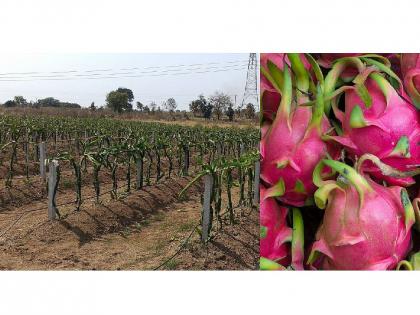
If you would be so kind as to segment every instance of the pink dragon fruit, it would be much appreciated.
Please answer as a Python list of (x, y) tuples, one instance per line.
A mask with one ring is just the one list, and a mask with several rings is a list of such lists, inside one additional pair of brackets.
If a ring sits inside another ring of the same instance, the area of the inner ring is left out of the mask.
[(267, 191), (264, 187), (260, 187), (261, 202), (260, 205), (260, 230), (261, 228), (260, 253), (261, 256), (277, 262), (283, 265), (288, 265), (290, 261), (289, 251), (290, 249), (286, 241), (292, 236), (292, 229), (287, 226), (286, 217), (287, 217), (288, 209), (279, 205), (275, 199), (271, 197), (267, 197)]
[(413, 201), (413, 206), (416, 220), (414, 228), (419, 232), (420, 232), (420, 191), (419, 191), (417, 196)]
[(317, 233), (317, 239), (313, 246), (307, 263), (314, 269), (335, 270), (381, 270), (394, 269), (397, 265), (409, 252), (411, 245), (411, 229), (414, 223), (414, 211), (406, 190), (400, 187), (383, 187), (346, 164), (331, 160), (323, 160), (317, 170), (321, 169), (324, 164), (341, 174), (336, 181), (331, 180), (327, 181), (320, 180), (320, 174), (314, 171), (314, 180), (320, 188), (315, 192), (315, 200), (318, 207), (324, 209), (328, 201), (324, 216), (323, 222)]
[[(264, 53), (263, 53), (260, 56), (261, 73), (260, 77), (261, 97), (261, 101), (263, 118), (271, 123), (275, 118), (276, 113), (281, 100), (281, 87), (276, 82), (276, 80), (283, 69), (285, 63), (296, 67), (299, 76), (299, 73), (304, 76), (306, 72), (305, 69), (308, 70), (311, 68), (311, 64), (307, 59), (304, 54)], [(307, 90), (309, 86), (306, 86), (305, 77), (298, 82), (303, 82), (303, 90)], [(275, 79), (271, 77), (268, 73), (274, 73)]]
[(387, 58), (390, 62), (390, 66), (392, 71), (400, 78), (402, 78), (401, 67), (401, 54), (395, 53), (390, 53), (386, 54), (383, 54), (383, 56)]
[[(420, 150), (418, 144), (420, 140), (420, 113), (404, 98), (390, 84), (375, 68), (359, 69), (361, 73), (354, 81), (358, 83), (354, 86), (345, 86), (345, 112), (340, 111), (337, 106), (333, 106), (335, 115), (342, 124), (343, 135), (330, 137), (346, 147), (352, 156), (360, 156), (366, 153), (370, 153), (377, 156), (385, 163), (403, 172), (412, 171), (420, 162)], [(397, 178), (385, 175), (374, 165), (366, 164), (364, 171), (368, 172), (380, 179), (386, 180), (389, 184), (406, 186), (414, 183), (413, 177)]]
[[(279, 105), (280, 104), (281, 96), (279, 92), (267, 78), (261, 72), (260, 79), (261, 96), (262, 112), (265, 119), (269, 121), (273, 121)], [(260, 64), (262, 71), (269, 71), (268, 66), (268, 61), (272, 62), (275, 65), (280, 69), (284, 68), (283, 67), (285, 54), (279, 53), (280, 54), (270, 53), (261, 53), (260, 56)]]
[(321, 139), (322, 135), (332, 129), (324, 113), (322, 90), (318, 85), (317, 102), (312, 108), (308, 106), (300, 106), (292, 108), (292, 80), (287, 66), (285, 65), (283, 73), (282, 98), (275, 120), (265, 134), (260, 143), (261, 161), (261, 178), (269, 187), (269, 194), (278, 198), (287, 205), (301, 206), (310, 201), (316, 188), (312, 181), (312, 175), (315, 165), (329, 153), (335, 158), (340, 154), (335, 148)]
[(415, 106), (420, 109), (420, 54), (412, 53), (401, 54), (401, 70), (404, 82), (405, 89), (411, 98)]
[[(303, 270), (303, 224), (301, 215), (298, 209), (293, 209), (293, 229), (287, 226), (286, 217), (288, 213), (288, 209), (279, 205), (277, 201), (273, 198), (268, 196), (267, 191), (263, 186), (260, 189), (261, 198), (260, 211), (260, 227), (261, 231), (260, 250), (260, 256), (264, 258), (261, 262), (261, 269), (281, 269), (281, 266), (286, 266), (290, 264), (296, 270)], [(290, 241), (291, 245), (288, 244)]]

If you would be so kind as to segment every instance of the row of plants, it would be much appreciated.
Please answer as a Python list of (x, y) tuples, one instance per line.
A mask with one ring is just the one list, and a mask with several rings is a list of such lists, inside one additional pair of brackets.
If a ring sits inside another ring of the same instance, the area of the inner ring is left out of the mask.
[[(81, 175), (79, 169), (86, 171), (88, 166), (93, 169), (95, 179), (102, 168), (107, 168), (114, 177), (118, 167), (122, 165), (126, 167), (128, 181), (131, 181), (132, 164), (148, 162), (145, 179), (149, 185), (153, 166), (157, 182), (166, 174), (169, 178), (174, 171), (186, 175), (191, 163), (197, 165), (197, 161), (206, 159), (210, 161), (218, 155), (232, 155), (241, 150), (245, 151), (255, 146), (258, 141), (258, 132), (254, 129), (194, 127), (138, 122), (103, 119), (56, 117), (24, 117), (4, 116), (0, 118), (0, 166), (6, 167), (5, 185), (11, 187), (15, 167), (19, 162), (24, 164), (24, 174), (27, 178), (36, 174), (39, 157), (39, 143), (46, 142), (47, 156), (51, 159), (56, 158), (62, 161), (68, 161), (61, 168), (73, 171), (76, 176)], [(128, 190), (132, 186), (128, 182)]]
[[(223, 227), (224, 223), (235, 224), (237, 217), (236, 209), (253, 208), (257, 206), (258, 200), (255, 199), (255, 190), (259, 189), (258, 184), (255, 180), (256, 164), (259, 160), (259, 153), (256, 149), (252, 151), (232, 157), (219, 157), (208, 163), (201, 165), (202, 169), (181, 192), (179, 196), (183, 196), (194, 183), (203, 179), (204, 176), (211, 176), (210, 205), (210, 222), (207, 233), (210, 237)], [(239, 190), (237, 204), (234, 203), (234, 199), (233, 190), (236, 186)], [(204, 202), (204, 194), (202, 194), (201, 199), (202, 205)], [(202, 211), (202, 221), (204, 214)]]
[[(73, 188), (76, 196), (75, 207), (79, 211), (85, 198), (94, 197), (98, 203), (102, 195), (109, 192), (112, 199), (116, 199), (131, 192), (132, 188), (138, 190), (145, 186), (157, 183), (165, 177), (192, 175), (203, 170), (219, 168), (221, 161), (242, 161), (248, 152), (254, 150), (259, 140), (259, 133), (257, 129), (224, 128), (196, 126), (192, 127), (175, 125), (101, 119), (57, 117), (24, 117), (2, 116), (0, 129), (2, 142), (0, 154), (1, 165), (6, 166), (5, 186), (11, 188), (14, 171), (20, 157), (24, 159), (26, 179), (36, 174), (39, 164), (39, 144), (43, 142), (47, 148), (46, 167), (53, 160), (58, 161), (57, 180), (54, 190), (54, 203), (60, 187)], [(94, 187), (95, 196), (83, 195), (84, 187)], [(111, 187), (110, 191), (103, 192), (105, 184)], [(241, 203), (245, 199), (243, 186), (242, 188)], [(29, 173), (30, 165), (34, 174)], [(245, 178), (245, 173), (241, 177)]]

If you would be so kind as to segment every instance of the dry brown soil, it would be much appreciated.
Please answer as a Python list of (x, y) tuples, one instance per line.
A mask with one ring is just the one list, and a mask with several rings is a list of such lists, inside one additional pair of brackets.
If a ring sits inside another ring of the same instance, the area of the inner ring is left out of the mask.
[[(194, 185), (184, 200), (178, 199), (178, 193), (192, 178), (177, 178), (164, 180), (160, 183), (149, 186), (140, 191), (134, 191), (127, 195), (121, 189), (119, 200), (113, 200), (107, 195), (101, 196), (101, 203), (96, 203), (93, 198), (86, 200), (79, 212), (74, 211), (74, 191), (70, 188), (59, 193), (58, 204), (70, 203), (59, 207), (62, 218), (52, 221), (47, 220), (47, 203), (44, 197), (38, 195), (26, 187), (23, 199), (18, 205), (4, 204), (0, 207), (0, 269), (7, 270), (150, 270), (162, 265), (160, 269), (181, 269), (185, 270), (230, 269), (237, 270), (256, 269), (259, 254), (258, 233), (259, 229), (258, 212), (247, 207), (236, 209), (237, 224), (224, 226), (207, 245), (203, 245), (194, 229), (199, 224), (201, 207), (200, 198), (201, 184)], [(93, 189), (84, 187), (83, 196), (93, 196)], [(103, 191), (108, 190), (110, 186), (104, 185)], [(185, 240), (191, 235), (189, 242), (185, 244)], [(176, 253), (175, 258), (168, 259)]]

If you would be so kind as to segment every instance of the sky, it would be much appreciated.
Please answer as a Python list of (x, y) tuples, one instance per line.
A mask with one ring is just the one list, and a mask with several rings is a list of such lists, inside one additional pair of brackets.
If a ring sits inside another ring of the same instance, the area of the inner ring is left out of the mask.
[(249, 54), (239, 53), (201, 54), (148, 54), (144, 53), (94, 54), (0, 54), (0, 103), (3, 103), (17, 95), (21, 95), (29, 101), (49, 97), (53, 97), (61, 101), (77, 103), (84, 107), (88, 107), (93, 102), (98, 106), (104, 105), (107, 93), (120, 87), (132, 89), (135, 98), (133, 102), (139, 101), (145, 105), (149, 105), (153, 101), (159, 105), (164, 101), (171, 97), (175, 98), (179, 109), (188, 109), (188, 104), (200, 94), (208, 96), (217, 91), (229, 94), (238, 105), (242, 102), (246, 81)]

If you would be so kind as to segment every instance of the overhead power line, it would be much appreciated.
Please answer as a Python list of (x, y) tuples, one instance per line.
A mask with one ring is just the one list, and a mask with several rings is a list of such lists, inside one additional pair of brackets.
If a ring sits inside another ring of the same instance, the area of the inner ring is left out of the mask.
[[(175, 68), (193, 67), (200, 66), (222, 65), (227, 64), (225, 65), (234, 64), (243, 64), (247, 62), (247, 60), (234, 60), (236, 61), (215, 62), (201, 63), (187, 64), (169, 65), (159, 66), (137, 67), (123, 68), (115, 69), (109, 68), (105, 69), (77, 70), (53, 71), (42, 71), (20, 72), (10, 72), (0, 73), (0, 76), (7, 76), (11, 75), (26, 76), (38, 75), (47, 74), (51, 74), (54, 76), (62, 74), (81, 73), (85, 73), (92, 74), (96, 72), (102, 73), (106, 72), (125, 71), (141, 70), (150, 69)], [(170, 71), (175, 71), (173, 70), (167, 70)]]
[(62, 75), (30, 75), (26, 76), (6, 77), (0, 77), (0, 79), (16, 79), (39, 78), (60, 78), (73, 77), (77, 78), (101, 76), (115, 76), (120, 75), (141, 74), (160, 73), (173, 72), (186, 71), (199, 70), (203, 70), (223, 68), (228, 68), (241, 66), (245, 66), (247, 64), (243, 63), (244, 64), (238, 64), (222, 66), (212, 66), (203, 68), (203, 67), (188, 68), (182, 69), (155, 70), (149, 71), (143, 71), (139, 72), (135, 71), (127, 72), (117, 72), (105, 74), (101, 73), (85, 74), (76, 74), (71, 76), (60, 74)]
[(177, 70), (177, 72), (167, 70), (165, 71), (134, 72), (132, 74), (128, 73), (118, 73), (103, 75), (93, 75), (75, 76), (71, 77), (67, 76), (32, 77), (6, 77), (0, 78), (0, 82), (15, 82), (38, 81), (56, 81), (77, 80), (81, 80), (85, 79), (89, 80), (104, 79), (127, 78), (155, 77), (166, 76), (186, 75), (191, 74), (214, 73), (219, 72), (236, 71), (248, 69), (246, 65), (233, 65), (235, 66), (216, 67), (198, 68), (194, 68)]

